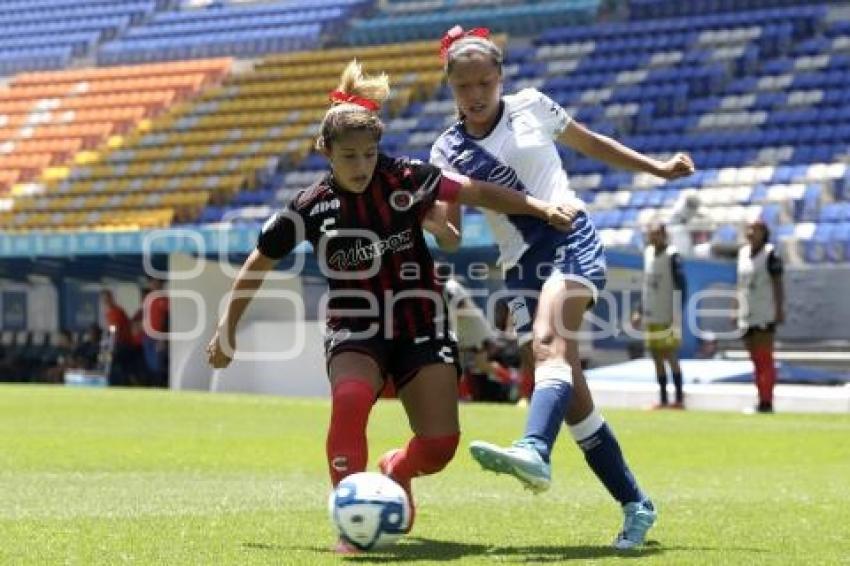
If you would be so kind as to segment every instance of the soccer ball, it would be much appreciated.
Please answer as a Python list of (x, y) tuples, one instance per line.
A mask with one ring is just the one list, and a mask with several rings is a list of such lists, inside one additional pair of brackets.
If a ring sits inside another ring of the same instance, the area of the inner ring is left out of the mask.
[(342, 538), (360, 550), (370, 550), (388, 546), (396, 542), (408, 529), (411, 518), (411, 510), (409, 501), (402, 487), (384, 475), (371, 472), (363, 472), (350, 475), (343, 479), (329, 497), (329, 512), (331, 520)]

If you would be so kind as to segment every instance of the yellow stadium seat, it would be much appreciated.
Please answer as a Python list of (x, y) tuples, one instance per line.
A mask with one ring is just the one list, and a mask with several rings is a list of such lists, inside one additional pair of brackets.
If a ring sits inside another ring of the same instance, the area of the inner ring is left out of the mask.
[[(135, 114), (108, 118), (117, 130), (107, 135), (121, 136), (122, 144), (104, 144), (102, 161), (88, 161), (80, 151), (75, 156), (76, 165), (89, 165), (84, 179), (45, 174), (44, 184), (51, 195), (61, 188), (64, 198), (86, 195), (87, 199), (46, 199), (50, 206), (113, 211), (97, 225), (102, 227), (167, 225), (175, 218), (194, 218), (208, 202), (225, 203), (241, 190), (258, 184), (258, 172), (269, 167), (269, 158), (284, 155), (286, 164), (298, 163), (311, 153), (318, 124), (328, 107), (327, 93), (337, 85), (339, 71), (356, 54), (368, 73), (387, 71), (396, 84), (393, 107), (430, 94), (442, 83), (442, 72), (434, 41), (326, 50), (268, 56), (251, 71), (229, 78), (222, 86), (215, 83), (229, 71), (230, 59), (136, 65), (106, 69), (76, 69), (79, 80), (40, 80), (19, 76), (21, 89), (14, 97), (0, 97), (0, 113), (11, 104), (21, 112), (29, 111), (18, 100), (41, 93), (62, 92), (69, 86), (89, 80), (88, 92), (77, 101), (70, 101), (66, 109), (90, 122), (103, 121), (104, 113), (132, 108)], [(33, 138), (61, 138), (59, 129), (33, 131)], [(193, 113), (198, 104), (215, 101), (215, 111), (206, 115)], [(73, 129), (73, 133), (89, 143), (87, 136), (95, 127)], [(184, 95), (202, 89), (191, 101), (183, 99)], [(156, 140), (156, 146), (141, 146), (145, 140)], [(110, 158), (118, 150), (119, 163)], [(180, 120), (191, 113), (192, 121)]]
[(44, 170), (42, 174), (41, 178), (46, 181), (55, 180), (59, 180), (67, 178), (70, 173), (70, 168), (61, 166), (59, 167), (49, 167)]

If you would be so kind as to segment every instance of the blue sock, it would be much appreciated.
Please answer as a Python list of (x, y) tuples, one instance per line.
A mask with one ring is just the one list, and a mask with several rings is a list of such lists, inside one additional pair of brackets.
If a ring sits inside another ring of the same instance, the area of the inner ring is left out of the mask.
[(572, 394), (572, 385), (564, 380), (548, 379), (537, 382), (531, 398), (525, 432), (522, 442), (528, 444), (532, 444), (545, 462), (549, 462), (552, 449), (565, 418)]
[(578, 424), (570, 427), (572, 434), (583, 451), (588, 464), (613, 497), (622, 505), (632, 502), (639, 502), (647, 499), (645, 495), (640, 489), (635, 478), (626, 463), (618, 442), (607, 424), (595, 410), (585, 420)]

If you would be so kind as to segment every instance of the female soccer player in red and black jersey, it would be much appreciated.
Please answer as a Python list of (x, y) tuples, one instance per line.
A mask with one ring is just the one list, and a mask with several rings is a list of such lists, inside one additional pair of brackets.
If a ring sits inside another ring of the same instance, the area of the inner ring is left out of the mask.
[[(412, 478), (441, 471), (453, 457), (460, 437), (457, 403), (458, 354), (455, 341), (445, 327), (447, 317), (440, 284), (434, 274), (434, 264), (421, 230), (430, 211), (439, 219), (435, 199), (483, 206), (505, 213), (535, 216), (564, 231), (570, 228), (571, 214), (554, 205), (490, 183), (475, 181), (417, 161), (380, 154), (377, 148), (384, 128), (376, 112), (390, 91), (387, 76), (365, 77), (355, 60), (343, 72), (339, 88), (331, 94), (332, 106), (324, 117), (317, 147), (330, 160), (331, 172), (316, 184), (298, 193), (288, 207), (265, 223), (255, 251), (250, 254), (234, 284), (234, 292), (219, 327), (208, 348), (210, 364), (217, 368), (228, 366), (232, 358), (236, 325), (265, 274), (304, 238), (310, 241), (329, 283), (326, 352), (328, 373), (332, 389), (332, 410), (326, 450), (333, 485), (346, 476), (367, 468), (366, 426), (370, 410), (387, 377), (392, 379), (415, 435), (404, 448), (391, 451), (380, 458), (379, 467), (409, 492)], [(446, 236), (446, 223), (430, 222), (439, 237)]]

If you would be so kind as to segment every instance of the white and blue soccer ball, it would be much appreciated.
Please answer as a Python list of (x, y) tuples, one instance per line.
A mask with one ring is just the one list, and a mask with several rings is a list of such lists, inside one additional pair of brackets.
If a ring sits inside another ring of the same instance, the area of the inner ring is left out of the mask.
[(371, 472), (364, 472), (351, 475), (343, 479), (329, 497), (329, 512), (331, 520), (342, 538), (360, 550), (373, 550), (391, 545), (404, 535), (410, 525), (411, 515), (410, 503), (403, 488), (386, 476)]

